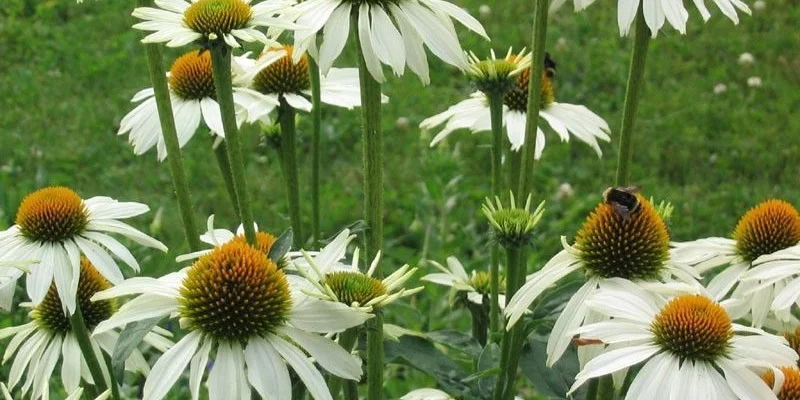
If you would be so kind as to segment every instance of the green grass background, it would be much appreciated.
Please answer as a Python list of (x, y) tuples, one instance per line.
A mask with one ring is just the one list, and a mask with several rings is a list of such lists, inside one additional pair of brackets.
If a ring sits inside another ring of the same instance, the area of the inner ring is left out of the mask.
[[(798, 205), (800, 172), (800, 15), (798, 0), (766, 0), (766, 8), (734, 25), (708, 1), (713, 17), (705, 25), (691, 4), (687, 36), (666, 28), (651, 44), (637, 124), (632, 179), (649, 196), (672, 201), (676, 207), (671, 226), (674, 241), (729, 235), (741, 213), (761, 200), (777, 196)], [(2, 0), (0, 12), (0, 229), (12, 225), (19, 202), (31, 190), (48, 185), (68, 185), (85, 198), (100, 194), (149, 204), (153, 212), (132, 221), (171, 247), (168, 255), (138, 249), (144, 274), (156, 276), (178, 268), (173, 256), (187, 252), (174, 199), (167, 165), (157, 162), (155, 153), (134, 157), (125, 137), (116, 137), (119, 121), (134, 106), (128, 101), (137, 90), (150, 86), (139, 34), (131, 29), (133, 1), (87, 1), (81, 6), (70, 1)], [(487, 260), (487, 225), (480, 213), (480, 203), (489, 190), (489, 134), (456, 133), (432, 150), (428, 145), (433, 133), (419, 132), (418, 123), (466, 97), (472, 90), (460, 72), (429, 56), (432, 84), (424, 88), (413, 74), (389, 79), (383, 90), (391, 99), (383, 114), (386, 149), (386, 269), (409, 263), (427, 271), (426, 259), (442, 261), (453, 254), (471, 268), (485, 268)], [(562, 143), (549, 131), (547, 149), (535, 173), (536, 200), (548, 200), (547, 211), (536, 236), (534, 262), (542, 263), (559, 249), (559, 235), (573, 236), (585, 216), (601, 198), (602, 190), (612, 184), (631, 39), (618, 37), (615, 5), (609, 0), (600, 0), (586, 11), (573, 14), (570, 4), (551, 17), (547, 48), (558, 63), (556, 100), (586, 105), (610, 122), (613, 139), (600, 159), (581, 142)], [(361, 217), (362, 183), (358, 113), (328, 108), (323, 110), (323, 146), (322, 228), (327, 236)], [(279, 233), (289, 225), (284, 191), (276, 157), (251, 128), (244, 135), (250, 195), (257, 220), (263, 229)], [(209, 214), (216, 214), (218, 226), (235, 226), (235, 221), (205, 132), (198, 132), (184, 152), (199, 227)], [(484, 55), (491, 46), (501, 52), (510, 46), (521, 47), (529, 43), (532, 1), (485, 1), (493, 9), (490, 16), (480, 18), (493, 40), (491, 44), (460, 28), (463, 46)], [(389, 312), (391, 320), (414, 329), (468, 328), (467, 312), (449, 309), (444, 289), (431, 287), (410, 301), (410, 306), (394, 306)], [(397, 397), (408, 388), (433, 383), (430, 379), (399, 367), (391, 370), (390, 397)], [(308, 193), (310, 138), (310, 119), (300, 120), (300, 157), (304, 194)], [(22, 311), (0, 317), (0, 327), (20, 323), (27, 319)], [(560, 183), (570, 183), (575, 193), (566, 199), (555, 196)], [(754, 65), (740, 66), (736, 58), (745, 51), (755, 55)], [(454, 1), (478, 16), (479, 0)], [(749, 76), (761, 76), (764, 86), (750, 89), (745, 82)], [(354, 66), (352, 54), (346, 55), (337, 66)], [(722, 82), (728, 91), (714, 95), (713, 87)], [(310, 197), (304, 195), (302, 208), (310, 212)], [(169, 50), (169, 62), (181, 53)]]

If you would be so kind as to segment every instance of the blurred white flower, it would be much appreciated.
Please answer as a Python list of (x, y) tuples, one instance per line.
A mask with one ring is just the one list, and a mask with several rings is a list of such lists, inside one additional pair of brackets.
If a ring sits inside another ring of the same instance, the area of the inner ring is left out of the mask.
[(568, 44), (568, 40), (564, 37), (559, 37), (557, 41), (555, 46), (557, 50), (562, 51), (566, 49)]
[(406, 117), (400, 117), (395, 121), (395, 125), (398, 129), (402, 130), (406, 130), (410, 127), (410, 122), (408, 118)]
[(574, 190), (571, 184), (567, 182), (564, 182), (559, 185), (557, 189), (556, 196), (557, 200), (563, 200), (572, 197), (574, 194)]
[(713, 91), (715, 94), (719, 94), (723, 93), (727, 91), (727, 85), (723, 83), (719, 83), (714, 86)]
[(741, 65), (751, 65), (753, 64), (755, 60), (753, 55), (749, 52), (745, 52), (739, 55), (738, 62)]
[(747, 79), (747, 85), (754, 88), (761, 87), (762, 85), (762, 80), (760, 77), (756, 76), (752, 76)]
[(753, 8), (758, 11), (761, 11), (765, 9), (766, 5), (765, 1), (761, 0), (758, 0), (753, 3)]
[(479, 16), (484, 19), (490, 17), (492, 13), (492, 10), (490, 6), (486, 4), (483, 4), (479, 6)]

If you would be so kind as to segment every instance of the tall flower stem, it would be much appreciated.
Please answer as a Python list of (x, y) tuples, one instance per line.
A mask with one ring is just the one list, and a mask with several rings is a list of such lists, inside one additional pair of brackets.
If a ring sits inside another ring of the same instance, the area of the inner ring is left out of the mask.
[[(101, 393), (107, 390), (108, 386), (98, 359), (91, 342), (89, 333), (84, 320), (82, 312), (80, 308), (80, 304), (77, 304), (75, 312), (70, 317), (70, 324), (91, 375), (95, 386), (98, 390)], [(116, 381), (112, 378), (110, 384), (116, 387)], [(119, 398), (118, 392), (115, 399)]]
[(219, 144), (214, 150), (215, 156), (227, 191), (236, 215), (240, 215), (239, 207), (235, 188), (231, 173), (227, 148), (224, 144)]
[(212, 69), (217, 98), (220, 108), (230, 167), (240, 216), (247, 241), (254, 245), (256, 238), (252, 212), (249, 201), (245, 176), (244, 164), (233, 98), (231, 68), (231, 51), (227, 44), (221, 41), (216, 41), (211, 44)]
[[(513, 340), (513, 336), (521, 324), (518, 324), (509, 331), (504, 331), (501, 347), (500, 374), (496, 383), (493, 395), (493, 400), (502, 400), (508, 379), (515, 379), (516, 372), (512, 373), (508, 370)], [(518, 289), (517, 278), (522, 252), (520, 248), (510, 247), (506, 248), (507, 260), (506, 291), (507, 298), (511, 298)]]
[(311, 234), (312, 244), (314, 248), (318, 248), (320, 239), (320, 180), (321, 158), (321, 87), (319, 66), (313, 58), (309, 56), (308, 61), (310, 77), (312, 100), (312, 157), (311, 188), (312, 212)]
[(633, 130), (644, 76), (647, 53), (651, 34), (643, 15), (641, 5), (636, 16), (634, 43), (630, 64), (620, 135), (620, 146), (616, 176), (616, 185), (622, 186), (627, 184), (630, 174), (630, 166), (632, 158), (633, 138)]
[[(510, 341), (508, 362), (504, 370), (507, 376), (503, 393), (503, 400), (513, 400), (516, 394), (514, 389), (518, 367), (525, 339), (525, 327), (523, 323), (518, 323), (509, 331), (511, 339)], [(519, 259), (514, 269), (514, 277), (513, 294), (523, 285), (525, 281), (527, 261), (527, 252), (525, 248), (520, 251)]]
[(291, 224), (294, 234), (294, 248), (300, 248), (304, 242), (302, 230), (302, 223), (300, 215), (300, 203), (298, 170), (296, 152), (295, 109), (282, 99), (278, 113), (278, 117), (281, 129), (281, 138), (280, 142), (281, 160), (287, 194)]
[[(193, 251), (199, 250), (201, 246), (193, 213), (193, 209), (188, 182), (184, 168), (182, 155), (177, 134), (165, 70), (163, 63), (163, 57), (160, 45), (155, 43), (144, 44), (148, 61), (149, 73), (154, 92), (160, 124), (168, 156), (168, 162), (182, 223), (189, 247)], [(137, 7), (147, 7), (152, 6), (152, 0), (137, 0)]]
[(528, 89), (527, 114), (523, 163), (517, 194), (519, 198), (524, 198), (532, 191), (535, 162), (536, 134), (540, 118), (539, 113), (541, 105), (541, 81), (544, 68), (544, 59), (548, 18), (549, 0), (535, 0), (534, 21), (531, 48), (532, 63)]
[(383, 347), (383, 316), (380, 310), (377, 310), (374, 317), (366, 321), (365, 326), (367, 337), (367, 356), (368, 400), (380, 400), (383, 396), (383, 374), (385, 366), (383, 360), (384, 356)]
[[(357, 342), (360, 329), (360, 327), (355, 327), (346, 330), (338, 335), (338, 344), (346, 351), (351, 352)], [(348, 400), (358, 400), (356, 387), (356, 397), (354, 398), (349, 397), (347, 387), (348, 383), (353, 381), (348, 380), (334, 376), (330, 376), (328, 385), (330, 390), (331, 396), (336, 400), (343, 386), (345, 387), (345, 394), (344, 398)]]
[(609, 375), (599, 378), (599, 382), (597, 396), (597, 400), (615, 400), (615, 391), (614, 389), (613, 378)]
[[(502, 93), (494, 92), (488, 94), (490, 109), (490, 119), (492, 131), (491, 166), (492, 177), (491, 181), (492, 187), (492, 197), (499, 196), (504, 187), (501, 161), (502, 157), (503, 123), (502, 119), (503, 115), (503, 97)], [(498, 244), (493, 244), (491, 248), (490, 259), (490, 308), (489, 312), (490, 326), (490, 332), (493, 334), (500, 331), (499, 282), (499, 265), (500, 253)]]

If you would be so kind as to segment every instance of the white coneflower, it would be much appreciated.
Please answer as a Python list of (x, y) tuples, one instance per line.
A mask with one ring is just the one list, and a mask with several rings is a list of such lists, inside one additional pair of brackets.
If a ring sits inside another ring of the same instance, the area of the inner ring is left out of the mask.
[(721, 94), (727, 91), (727, 85), (723, 83), (717, 83), (713, 88), (713, 92), (716, 94)]
[[(212, 64), (210, 52), (193, 50), (176, 59), (168, 75), (170, 98), (180, 147), (184, 146), (194, 136), (202, 121), (212, 134), (224, 139), (224, 131), (212, 73)], [(156, 146), (159, 160), (163, 160), (168, 156), (159, 119), (157, 106), (153, 88), (147, 88), (135, 94), (131, 102), (142, 102), (123, 118), (117, 135), (129, 134), (129, 140), (136, 155), (140, 155)], [(278, 104), (276, 100), (264, 97), (246, 88), (233, 86), (234, 102), (237, 109), (237, 120), (239, 124), (248, 119), (248, 112), (260, 112), (264, 109), (270, 109)]]
[(296, 22), (301, 26), (295, 33), (296, 61), (308, 48), (315, 49), (317, 33), (322, 31), (322, 41), (317, 54), (321, 72), (325, 75), (342, 52), (350, 34), (351, 16), (356, 22), (356, 33), (360, 39), (361, 51), (370, 73), (377, 82), (385, 81), (382, 64), (390, 65), (396, 75), (403, 75), (406, 65), (426, 84), (430, 82), (428, 64), (423, 44), (435, 55), (444, 61), (461, 69), (467, 68), (467, 60), (460, 44), (451, 19), (455, 20), (488, 40), (485, 30), (478, 21), (461, 8), (444, 0), (308, 0), (294, 7), (299, 16)]
[[(451, 256), (446, 259), (447, 268), (434, 261), (430, 263), (443, 272), (429, 274), (422, 277), (421, 280), (430, 282), (450, 287), (457, 293), (464, 293), (470, 302), (480, 305), (484, 304), (484, 298), (490, 296), (490, 273), (485, 271), (477, 271), (473, 270), (471, 274), (468, 274), (461, 263), (457, 258)], [(505, 307), (505, 301), (506, 299), (504, 294), (498, 294), (498, 302), (501, 309)], [(501, 279), (500, 287), (505, 287)]]
[(753, 88), (757, 88), (762, 86), (762, 80), (760, 77), (756, 76), (752, 76), (747, 79), (747, 84), (748, 86)]
[(799, 356), (787, 344), (785, 339), (760, 330), (732, 323), (731, 317), (721, 305), (702, 295), (686, 294), (675, 296), (668, 301), (621, 278), (600, 286), (605, 286), (586, 301), (588, 307), (611, 320), (587, 325), (575, 331), (583, 338), (609, 345), (604, 352), (588, 362), (577, 376), (570, 393), (590, 379), (607, 375), (641, 363), (643, 367), (632, 381), (625, 400), (659, 399), (777, 400), (771, 388), (758, 376), (770, 369), (780, 374), (777, 367), (796, 364)]
[[(619, 210), (624, 206), (609, 199), (598, 205), (589, 216), (578, 233), (574, 245), (567, 244), (566, 238), (562, 237), (563, 250), (553, 257), (538, 271), (528, 276), (527, 281), (509, 301), (505, 310), (509, 328), (513, 326), (544, 291), (574, 271), (582, 270), (587, 277), (587, 281), (568, 302), (556, 322), (547, 343), (547, 364), (552, 365), (561, 357), (572, 340), (575, 329), (588, 321), (593, 321), (597, 319), (587, 308), (585, 302), (604, 281), (620, 278), (652, 290), (664, 291), (681, 290), (692, 291), (692, 285), (698, 285), (693, 278), (694, 271), (689, 267), (676, 263), (669, 256), (669, 235), (665, 224), (651, 203), (639, 193), (630, 195), (637, 205), (627, 210)], [(685, 283), (675, 283), (675, 278)]]
[[(631, 27), (639, 9), (642, 8), (646, 23), (654, 38), (666, 22), (682, 34), (686, 34), (686, 25), (689, 15), (683, 4), (683, 0), (618, 0), (617, 11), (618, 25), (621, 37), (630, 34)], [(715, 4), (723, 14), (737, 25), (739, 21), (737, 9), (749, 15), (751, 11), (747, 5), (740, 0), (714, 0)], [(712, 16), (702, 0), (693, 2), (705, 22)], [(596, 0), (574, 0), (575, 11), (580, 11), (593, 4)], [(552, 11), (562, 6), (568, 0), (555, 0), (550, 7)]]
[(781, 321), (788, 322), (792, 317), (791, 309), (793, 305), (800, 304), (800, 243), (791, 247), (761, 256), (752, 262), (751, 269), (741, 275), (742, 284), (751, 285), (756, 284), (745, 294), (752, 294), (759, 293), (759, 303), (769, 302), (769, 306)]
[[(87, 373), (85, 357), (80, 350), (76, 336), (72, 329), (69, 318), (63, 311), (63, 306), (55, 285), (51, 285), (44, 299), (34, 306), (30, 314), (33, 322), (0, 330), (0, 339), (13, 336), (4, 353), (3, 363), (13, 359), (8, 380), (8, 386), (12, 391), (21, 383), (20, 396), (30, 395), (30, 399), (48, 398), (50, 390), (50, 377), (61, 359), (61, 379), (66, 392), (72, 394), (79, 390), (82, 377), (89, 384), (94, 384), (93, 378)], [(85, 325), (91, 329), (112, 315), (116, 307), (115, 302), (110, 300), (93, 302), (89, 299), (98, 292), (109, 288), (110, 284), (94, 267), (86, 258), (81, 258), (80, 278), (77, 293)], [(111, 330), (90, 338), (95, 356), (102, 361), (104, 353), (112, 355), (120, 334)], [(126, 369), (148, 375), (149, 365), (140, 351), (136, 348), (126, 361)], [(162, 335), (170, 335), (165, 331), (159, 330), (147, 334), (144, 338), (144, 343), (151, 345), (162, 351), (166, 351), (173, 343)], [(105, 363), (101, 362), (100, 366), (106, 381), (110, 381), (110, 375)]]
[(761, 11), (765, 9), (766, 7), (766, 2), (762, 0), (756, 0), (753, 4), (753, 8), (758, 11)]
[(334, 375), (347, 379), (358, 380), (362, 374), (360, 360), (325, 337), (315, 334), (340, 332), (363, 323), (367, 317), (342, 304), (307, 298), (297, 299), (291, 290), (285, 274), (260, 250), (241, 241), (232, 240), (198, 259), (192, 266), (160, 278), (132, 278), (111, 289), (95, 294), (94, 301), (135, 294), (141, 294), (124, 305), (109, 319), (99, 324), (95, 330), (96, 335), (132, 322), (158, 317), (178, 317), (186, 335), (157, 360), (144, 386), (143, 399), (148, 400), (163, 399), (188, 366), (191, 397), (197, 400), (209, 358), (213, 358), (213, 366), (206, 378), (210, 400), (251, 399), (251, 386), (262, 398), (291, 399), (291, 383), (288, 370), (290, 365), (315, 400), (332, 399), (321, 372), (307, 357), (311, 357), (323, 368)]
[[(248, 109), (248, 121), (263, 120), (273, 107), (263, 107), (264, 102), (278, 105), (282, 100), (295, 109), (309, 112), (312, 108), (310, 79), (307, 56), (303, 55), (294, 62), (292, 56), (294, 51), (292, 46), (283, 46), (278, 48), (268, 49), (257, 59), (251, 59), (247, 55), (234, 58), (234, 83), (251, 89), (250, 93), (262, 94), (251, 98), (254, 104), (250, 105), (245, 97), (244, 107)], [(349, 109), (360, 106), (360, 95), (358, 70), (353, 68), (341, 69), (332, 67), (326, 74), (321, 76), (321, 102)], [(388, 102), (388, 98), (382, 95), (382, 102)]]
[[(75, 310), (81, 254), (85, 255), (103, 276), (113, 284), (120, 283), (124, 278), (112, 254), (135, 271), (139, 272), (139, 263), (127, 248), (108, 233), (116, 233), (142, 245), (166, 252), (167, 248), (163, 244), (120, 220), (140, 215), (149, 211), (148, 205), (132, 202), (119, 202), (109, 197), (99, 196), (83, 200), (71, 189), (64, 187), (49, 187), (33, 192), (24, 198), (18, 210), (15, 224), (0, 234), (0, 260), (21, 261), (29, 262), (26, 286), (28, 294), (34, 304), (42, 303), (52, 283), (54, 283), (66, 311), (72, 314)], [(16, 277), (2, 285), (10, 285), (11, 289), (0, 289), (3, 296), (13, 295), (13, 288)], [(9, 301), (7, 296), (0, 304)]]
[(373, 273), (381, 258), (379, 251), (366, 272), (359, 271), (359, 250), (356, 249), (349, 267), (328, 255), (333, 255), (355, 238), (346, 228), (337, 235), (332, 243), (323, 248), (315, 257), (306, 252), (302, 252), (306, 263), (293, 265), (307, 279), (306, 288), (302, 289), (306, 295), (326, 301), (342, 303), (356, 310), (369, 313), (374, 309), (384, 307), (399, 299), (418, 293), (423, 287), (408, 289), (402, 286), (413, 276), (417, 269), (405, 264), (382, 280), (372, 277)]
[[(552, 80), (554, 63), (547, 57), (545, 63), (551, 66), (543, 74), (540, 87), (541, 103), (540, 115), (559, 136), (562, 141), (569, 141), (571, 135), (592, 147), (598, 155), (603, 155), (597, 140), (610, 141), (608, 124), (600, 117), (584, 106), (556, 102)], [(430, 130), (445, 123), (444, 129), (436, 135), (431, 142), (432, 147), (458, 129), (468, 129), (473, 132), (490, 131), (490, 110), (487, 96), (480, 92), (475, 92), (468, 99), (454, 105), (444, 112), (424, 120), (419, 126), (424, 130)], [(527, 116), (528, 89), (531, 69), (527, 68), (519, 74), (510, 90), (505, 93), (503, 101), (503, 122), (512, 150), (517, 151), (525, 144), (525, 127)], [(541, 128), (537, 126), (535, 156), (539, 159), (545, 146), (545, 135)]]
[(222, 40), (231, 47), (240, 47), (239, 40), (247, 42), (259, 42), (272, 45), (277, 43), (256, 28), (263, 27), (285, 29), (294, 29), (296, 25), (277, 15), (289, 11), (295, 0), (267, 0), (251, 6), (251, 0), (155, 0), (157, 8), (147, 7), (136, 8), (133, 13), (134, 17), (145, 20), (134, 25), (135, 29), (154, 32), (142, 39), (144, 43), (165, 43), (170, 47), (179, 47), (200, 40)]
[(707, 287), (710, 294), (717, 302), (729, 297), (736, 300), (738, 306), (729, 310), (735, 318), (741, 318), (749, 313), (754, 327), (762, 327), (768, 316), (773, 295), (781, 290), (788, 281), (783, 276), (779, 277), (768, 274), (760, 284), (760, 279), (743, 280), (745, 276), (753, 277), (760, 276), (760, 272), (747, 273), (759, 257), (771, 255), (800, 243), (800, 213), (790, 204), (781, 200), (767, 200), (748, 211), (739, 221), (733, 233), (733, 238), (711, 237), (683, 243), (674, 243), (673, 255), (677, 261), (694, 266), (698, 273), (703, 274), (717, 267), (727, 266), (712, 278)]
[[(176, 261), (181, 262), (197, 259), (212, 252), (216, 248), (232, 241), (238, 241), (242, 243), (247, 243), (243, 227), (240, 223), (235, 232), (227, 229), (215, 228), (214, 223), (215, 215), (210, 215), (207, 220), (207, 231), (199, 237), (201, 242), (208, 244), (213, 248), (200, 250), (176, 257)], [(257, 230), (259, 225), (253, 224), (256, 231), (256, 242), (255, 247), (267, 256), (278, 238), (270, 233)], [(283, 268), (288, 264), (288, 260), (282, 260), (277, 264), (278, 268)]]
[(741, 54), (740, 55), (738, 59), (738, 64), (745, 66), (748, 66), (753, 64), (755, 60), (753, 55), (749, 52), (745, 52)]

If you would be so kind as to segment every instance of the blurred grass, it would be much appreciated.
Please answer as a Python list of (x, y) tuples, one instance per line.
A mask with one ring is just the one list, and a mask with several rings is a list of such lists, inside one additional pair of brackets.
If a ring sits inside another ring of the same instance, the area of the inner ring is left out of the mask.
[[(729, 235), (741, 213), (765, 198), (778, 197), (800, 204), (800, 119), (796, 114), (800, 107), (800, 8), (797, 0), (774, 0), (735, 26), (714, 8), (712, 19), (705, 25), (690, 4), (689, 33), (684, 37), (669, 29), (652, 42), (636, 133), (633, 178), (649, 196), (674, 202), (676, 208), (671, 227), (674, 240)], [(77, 5), (70, 1), (3, 0), (0, 6), (0, 188), (0, 229), (12, 224), (18, 203), (27, 192), (46, 185), (69, 185), (85, 197), (101, 195), (147, 203), (154, 212), (133, 222), (170, 246), (168, 256), (138, 249), (144, 274), (156, 276), (175, 269), (174, 256), (187, 251), (175, 205), (167, 166), (157, 162), (154, 152), (135, 158), (124, 137), (115, 137), (120, 119), (133, 107), (128, 100), (137, 90), (149, 86), (139, 34), (130, 29), (132, 2), (105, 0)], [(465, 98), (472, 90), (458, 71), (430, 57), (432, 84), (423, 88), (413, 74), (391, 79), (383, 90), (392, 100), (384, 109), (386, 159), (386, 266), (411, 263), (426, 269), (422, 259), (442, 260), (452, 254), (476, 269), (487, 265), (486, 226), (478, 208), (489, 187), (489, 135), (458, 132), (434, 149), (427, 148), (432, 134), (419, 132), (418, 122)], [(536, 244), (536, 261), (542, 262), (558, 250), (560, 235), (572, 236), (589, 210), (600, 200), (601, 191), (613, 182), (617, 137), (631, 41), (617, 35), (616, 10), (611, 1), (602, 1), (579, 14), (565, 8), (551, 16), (548, 49), (558, 63), (557, 101), (586, 105), (610, 122), (614, 141), (603, 146), (602, 160), (581, 143), (563, 144), (550, 133), (544, 157), (535, 172), (537, 198), (549, 201)], [(361, 169), (358, 113), (326, 108), (323, 112), (323, 231), (328, 236), (361, 216)], [(250, 129), (244, 136), (254, 213), (263, 229), (279, 232), (289, 225), (280, 173), (272, 150), (259, 146), (258, 135)], [(199, 132), (184, 151), (199, 226), (209, 214), (216, 214), (219, 227), (236, 225), (205, 133)], [(486, 2), (493, 8), (491, 15), (482, 19), (493, 44), (465, 32), (463, 46), (483, 55), (492, 45), (499, 50), (527, 45), (532, 18), (529, 1)], [(396, 307), (388, 313), (398, 324), (425, 330), (468, 326), (467, 313), (450, 311), (441, 288), (431, 288), (411, 301), (413, 305)], [(393, 368), (390, 395), (397, 396), (408, 387), (403, 378), (417, 386), (431, 381), (403, 368)], [(306, 118), (300, 126), (302, 177), (308, 183), (309, 123)], [(741, 52), (751, 52), (757, 61), (748, 67), (736, 63)], [(575, 193), (560, 199), (555, 194), (561, 183), (570, 183)], [(0, 316), (0, 327), (22, 322), (23, 315)], [(476, 15), (480, 0), (455, 1)], [(750, 89), (745, 82), (749, 76), (761, 76), (764, 86)], [(713, 87), (722, 82), (728, 91), (714, 95)], [(338, 66), (354, 66), (351, 53)], [(302, 209), (309, 210), (311, 200), (306, 198)], [(168, 60), (180, 54), (170, 50)], [(409, 124), (395, 123), (402, 116)]]

